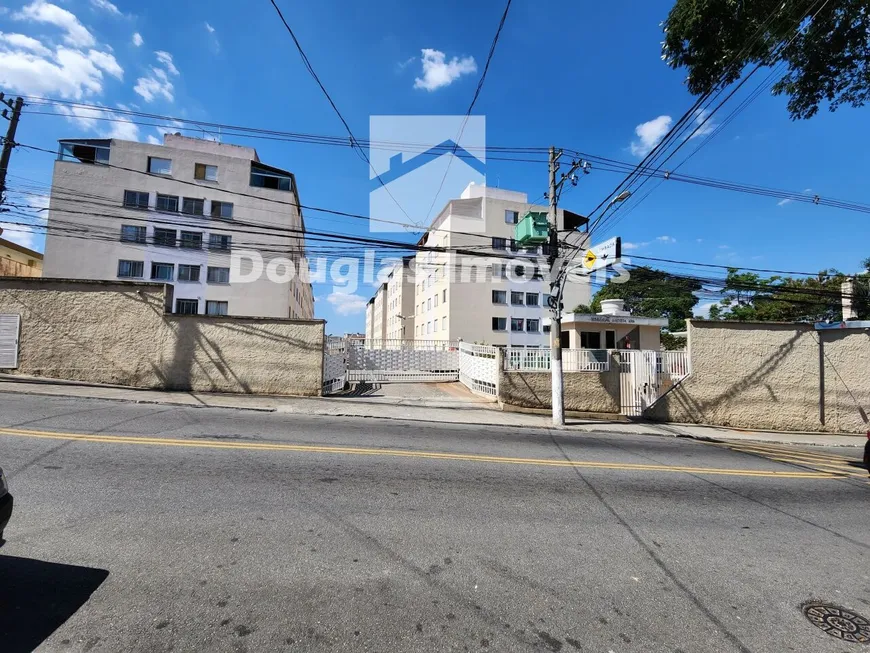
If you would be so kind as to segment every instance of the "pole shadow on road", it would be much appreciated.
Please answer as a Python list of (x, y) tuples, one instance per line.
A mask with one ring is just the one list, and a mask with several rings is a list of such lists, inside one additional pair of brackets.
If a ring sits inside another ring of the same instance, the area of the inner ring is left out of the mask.
[(86, 603), (94, 591), (102, 584), (109, 574), (107, 570), (47, 562), (33, 559), (0, 555), (0, 634), (0, 647), (6, 653), (30, 652), (35, 649), (70, 617)]

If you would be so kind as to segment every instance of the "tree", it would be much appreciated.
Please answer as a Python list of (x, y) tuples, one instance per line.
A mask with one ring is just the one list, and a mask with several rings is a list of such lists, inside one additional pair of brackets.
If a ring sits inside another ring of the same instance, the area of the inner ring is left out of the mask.
[[(776, 276), (765, 279), (754, 273), (742, 273), (732, 267), (728, 272), (723, 289), (724, 298), (710, 309), (710, 318), (724, 320), (802, 322), (837, 321), (842, 318), (842, 302), (841, 285), (848, 279), (847, 275), (833, 269), (819, 272), (816, 277), (798, 278)], [(870, 296), (866, 275), (856, 278), (853, 288), (852, 304), (860, 319), (867, 319), (870, 315)]]
[(771, 67), (784, 62), (788, 72), (772, 87), (773, 94), (789, 96), (788, 110), (792, 119), (805, 119), (817, 114), (820, 102), (827, 101), (831, 111), (835, 111), (842, 103), (861, 108), (870, 96), (870, 13), (867, 0), (838, 0), (832, 3), (813, 0), (677, 0), (664, 23), (663, 59), (673, 68), (687, 68), (687, 86), (692, 95), (702, 95), (728, 85), (739, 79), (746, 66), (756, 64)]
[(668, 318), (668, 332), (681, 331), (686, 328), (686, 318), (692, 317), (692, 309), (698, 299), (693, 293), (701, 289), (700, 281), (673, 276), (663, 271), (642, 266), (631, 269), (628, 280), (621, 283), (608, 282), (594, 296), (591, 307), (591, 312), (599, 312), (602, 299), (623, 299), (627, 310), (633, 315), (644, 317)]
[(573, 308), (572, 313), (581, 314), (590, 314), (596, 312), (588, 305), (583, 304), (579, 304)]

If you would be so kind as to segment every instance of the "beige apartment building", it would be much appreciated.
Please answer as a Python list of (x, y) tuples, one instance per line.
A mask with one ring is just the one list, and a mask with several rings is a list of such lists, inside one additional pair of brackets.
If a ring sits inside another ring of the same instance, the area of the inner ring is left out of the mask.
[[(261, 162), (255, 149), (166, 133), (163, 145), (108, 139), (61, 139), (53, 176), (46, 243), (44, 273), (45, 277), (104, 280), (144, 280), (172, 284), (174, 313), (311, 319), (315, 313), (311, 284), (288, 270), (288, 261), (296, 273), (303, 266), (305, 249), (304, 226), (294, 174)], [(242, 263), (235, 269), (230, 269), (233, 252)], [(257, 254), (264, 267), (258, 273)], [(275, 274), (267, 278), (270, 263)]]
[[(413, 294), (412, 311), (387, 300), (387, 321), (399, 315), (413, 318), (413, 327), (405, 331), (405, 338), (419, 340), (459, 340), (490, 345), (522, 347), (549, 347), (549, 329), (544, 319), (551, 315), (547, 303), (549, 288), (545, 267), (547, 251), (545, 246), (521, 248), (514, 241), (515, 225), (530, 211), (548, 211), (546, 206), (530, 204), (525, 193), (471, 184), (458, 199), (448, 202), (419, 241), (420, 251), (415, 255), (413, 270), (406, 268), (406, 285), (413, 278)], [(578, 304), (589, 304), (591, 296), (590, 284), (585, 281), (567, 283), (562, 304), (569, 310)], [(380, 289), (373, 298), (373, 331), (377, 332)], [(557, 218), (560, 230), (564, 224), (564, 214), (559, 210)], [(396, 329), (385, 328), (384, 333), (397, 333)], [(444, 248), (454, 251), (441, 252), (435, 248)], [(408, 291), (401, 292), (404, 301)]]
[(0, 276), (42, 277), (43, 254), (1, 237), (4, 229), (0, 228)]
[(394, 340), (413, 339), (415, 330), (415, 290), (413, 270), (415, 256), (404, 257), (401, 265), (396, 265), (389, 274), (386, 284), (386, 295), (385, 338)]
[[(387, 285), (385, 281), (378, 288), (373, 298), (372, 309), (372, 329), (370, 339), (382, 340), (386, 338), (387, 328), (387, 302), (386, 298), (387, 290)], [(367, 338), (369, 338), (369, 332), (367, 331)]]

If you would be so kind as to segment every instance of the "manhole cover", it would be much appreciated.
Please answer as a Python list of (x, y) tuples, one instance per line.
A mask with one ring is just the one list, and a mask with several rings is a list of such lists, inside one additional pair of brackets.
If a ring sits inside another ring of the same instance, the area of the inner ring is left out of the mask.
[(870, 620), (837, 605), (814, 601), (802, 604), (802, 611), (805, 617), (814, 625), (834, 637), (848, 642), (865, 644), (870, 643)]

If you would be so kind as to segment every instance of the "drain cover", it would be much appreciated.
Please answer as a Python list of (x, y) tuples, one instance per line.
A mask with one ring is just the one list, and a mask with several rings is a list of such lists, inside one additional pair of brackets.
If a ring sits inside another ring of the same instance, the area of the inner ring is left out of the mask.
[(802, 604), (802, 611), (805, 617), (814, 625), (834, 637), (848, 642), (866, 644), (870, 643), (870, 620), (837, 605), (815, 601)]

